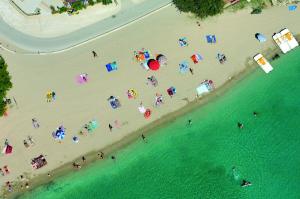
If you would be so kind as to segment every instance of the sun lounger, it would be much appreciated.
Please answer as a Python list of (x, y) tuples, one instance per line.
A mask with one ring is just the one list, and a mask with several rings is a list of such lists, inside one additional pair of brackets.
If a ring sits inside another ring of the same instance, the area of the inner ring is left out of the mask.
[(272, 36), (272, 37), (283, 53), (288, 53), (286, 52), (290, 51), (290, 47), (288, 43), (280, 33), (277, 33)]
[(297, 41), (292, 34), (286, 27), (285, 29), (284, 29), (280, 32), (284, 40), (287, 41), (288, 45), (289, 45), (290, 49), (292, 49), (300, 45), (298, 43)]
[(264, 71), (266, 73), (268, 73), (273, 70), (273, 69), (269, 62), (264, 58), (262, 54), (258, 54), (253, 57), (254, 59)]

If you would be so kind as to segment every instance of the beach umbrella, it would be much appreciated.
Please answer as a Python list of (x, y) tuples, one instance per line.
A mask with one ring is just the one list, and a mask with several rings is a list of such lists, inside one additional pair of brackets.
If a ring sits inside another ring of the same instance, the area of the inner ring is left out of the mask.
[(150, 70), (154, 70), (155, 71), (159, 69), (160, 65), (158, 61), (153, 59), (151, 59), (147, 62), (148, 68), (149, 66)]
[(159, 63), (161, 65), (167, 65), (167, 60), (166, 56), (165, 56), (161, 54), (159, 55), (158, 55), (156, 59)]
[(260, 33), (256, 33), (255, 35), (256, 39), (260, 42), (265, 42), (266, 41), (266, 37), (262, 34)]

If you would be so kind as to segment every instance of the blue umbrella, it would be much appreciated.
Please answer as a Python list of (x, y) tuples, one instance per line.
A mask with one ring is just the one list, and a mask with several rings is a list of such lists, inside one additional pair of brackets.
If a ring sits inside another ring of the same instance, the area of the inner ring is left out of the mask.
[(256, 33), (255, 36), (258, 41), (259, 39), (259, 42), (265, 42), (266, 41), (266, 37), (262, 34), (260, 33)]

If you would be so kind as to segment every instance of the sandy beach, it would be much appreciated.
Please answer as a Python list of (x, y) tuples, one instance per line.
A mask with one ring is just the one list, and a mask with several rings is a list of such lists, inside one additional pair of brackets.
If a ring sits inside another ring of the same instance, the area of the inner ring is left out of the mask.
[[(23, 175), (30, 179), (40, 175), (44, 175), (52, 171), (57, 168), (68, 164), (61, 170), (70, 170), (72, 161), (79, 157), (92, 151), (96, 153), (106, 147), (105, 153), (117, 148), (131, 140), (136, 138), (145, 131), (166, 121), (166, 114), (170, 118), (190, 109), (175, 113), (174, 112), (187, 106), (189, 101), (195, 100), (197, 86), (205, 79), (212, 79), (218, 89), (231, 79), (237, 76), (247, 69), (247, 64), (254, 54), (276, 47), (271, 38), (273, 33), (285, 27), (289, 28), (294, 34), (300, 32), (300, 28), (297, 23), (300, 16), (300, 12), (289, 12), (286, 7), (276, 7), (265, 10), (259, 15), (250, 15), (250, 10), (245, 9), (236, 13), (227, 12), (220, 16), (210, 18), (202, 22), (200, 27), (196, 25), (196, 20), (185, 14), (181, 14), (173, 7), (168, 7), (138, 22), (111, 34), (63, 53), (50, 55), (32, 55), (12, 54), (2, 50), (0, 52), (7, 62), (14, 86), (7, 96), (16, 99), (17, 105), (9, 109), (8, 116), (0, 119), (0, 124), (2, 131), (0, 135), (1, 147), (6, 138), (13, 147), (13, 154), (0, 156), (0, 167), (7, 165), (11, 173), (0, 177), (0, 182), (2, 186), (7, 181), (14, 181)], [(153, 55), (163, 53), (168, 59), (168, 65), (156, 72), (146, 71), (133, 59), (133, 51), (143, 48), (150, 49)], [(79, 135), (79, 129), (94, 118), (100, 125), (94, 132), (85, 136)], [(44, 153), (49, 165), (35, 171), (30, 164), (32, 158)], [(52, 138), (52, 133), (60, 125), (66, 127), (66, 138), (60, 143)], [(194, 74), (180, 74), (178, 64), (186, 59), (194, 70)], [(122, 108), (112, 109), (107, 100), (110, 95), (116, 96), (121, 100)], [(151, 119), (145, 119), (137, 109), (141, 101), (146, 108), (152, 109)], [(88, 83), (80, 85), (75, 81), (76, 76), (82, 73), (87, 73), (89, 77)], [(115, 60), (119, 66), (119, 70), (108, 73), (104, 65)], [(147, 77), (154, 74), (159, 83), (158, 87), (152, 87), (146, 84)], [(165, 103), (159, 107), (154, 107), (155, 93), (161, 93)], [(197, 64), (193, 64), (189, 57), (195, 53), (199, 53), (203, 56), (204, 60)], [(207, 44), (205, 38), (206, 34), (215, 34), (217, 38), (217, 44)], [(45, 94), (49, 91), (55, 91), (57, 96), (55, 101), (47, 103)], [(260, 43), (253, 37), (256, 32), (262, 33), (269, 39), (264, 43)], [(138, 93), (137, 99), (128, 99), (126, 91), (133, 87)], [(35, 144), (27, 148), (23, 145), (23, 141), (28, 135), (33, 137)], [(227, 58), (226, 64), (220, 64), (216, 58), (218, 52), (224, 53)], [(180, 47), (177, 40), (181, 37), (187, 37), (190, 46)], [(177, 94), (170, 99), (166, 91), (171, 86), (176, 86)], [(111, 133), (107, 124), (113, 124), (115, 120), (119, 120), (120, 128), (113, 128)], [(41, 126), (36, 129), (32, 127), (31, 118), (36, 118)], [(74, 143), (71, 138), (75, 135), (79, 137), (79, 143)], [(99, 53), (97, 58), (92, 57), (92, 49)], [(191, 103), (189, 107), (193, 107), (196, 103)], [(113, 147), (110, 145), (120, 142)], [(146, 129), (138, 130), (146, 126)]]

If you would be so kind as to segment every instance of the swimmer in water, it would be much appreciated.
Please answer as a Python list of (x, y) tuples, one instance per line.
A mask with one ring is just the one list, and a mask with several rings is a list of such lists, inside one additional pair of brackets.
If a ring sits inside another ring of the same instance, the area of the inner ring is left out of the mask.
[(238, 124), (237, 122), (238, 128), (242, 129), (244, 126), (242, 123), (238, 122)]

